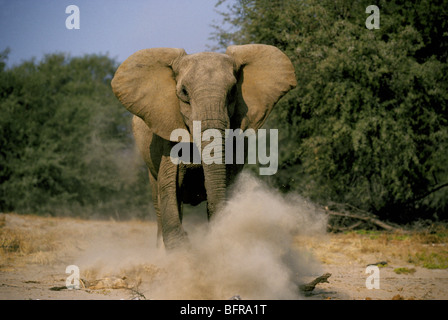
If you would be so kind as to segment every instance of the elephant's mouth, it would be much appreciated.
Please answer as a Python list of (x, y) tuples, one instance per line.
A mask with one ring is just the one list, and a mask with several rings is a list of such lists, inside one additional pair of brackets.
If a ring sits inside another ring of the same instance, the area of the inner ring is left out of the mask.
[(205, 187), (204, 182), (204, 173), (203, 168), (201, 164), (181, 164), (181, 170), (185, 170), (184, 178), (180, 196), (183, 203), (189, 204), (195, 206), (202, 202), (207, 200), (207, 196)]

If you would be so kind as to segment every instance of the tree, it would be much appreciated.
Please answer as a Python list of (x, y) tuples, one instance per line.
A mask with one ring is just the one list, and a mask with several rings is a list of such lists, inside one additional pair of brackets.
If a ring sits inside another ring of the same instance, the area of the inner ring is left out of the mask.
[[(448, 141), (448, 114), (447, 110), (448, 92), (446, 49), (448, 34), (440, 32), (440, 27), (446, 26), (447, 6), (441, 2), (418, 1), (414, 8), (397, 1), (376, 1), (381, 11), (380, 30), (367, 30), (365, 8), (375, 1), (340, 1), (287, 0), (283, 1), (241, 0), (233, 3), (223, 15), (223, 25), (216, 28), (213, 38), (221, 49), (230, 44), (263, 43), (277, 46), (289, 56), (296, 69), (298, 86), (283, 98), (273, 112), (266, 125), (279, 129), (280, 169), (274, 180), (275, 185), (285, 191), (294, 190), (322, 204), (345, 203), (392, 220), (403, 221), (418, 217), (448, 217)], [(436, 11), (439, 15), (436, 19), (431, 17)]]
[(82, 216), (97, 215), (130, 216), (132, 211), (141, 216), (145, 215), (149, 197), (146, 170), (134, 155), (133, 140), (130, 131), (130, 114), (122, 107), (113, 94), (109, 85), (118, 64), (106, 56), (90, 55), (72, 58), (62, 54), (49, 54), (40, 62), (30, 60), (10, 69), (2, 69), (0, 73), (0, 168), (0, 211), (8, 211), (75, 215)]

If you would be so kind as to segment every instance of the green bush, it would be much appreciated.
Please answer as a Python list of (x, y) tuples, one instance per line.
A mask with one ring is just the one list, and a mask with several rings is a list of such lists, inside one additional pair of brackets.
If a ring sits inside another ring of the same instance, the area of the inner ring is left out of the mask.
[[(48, 55), (40, 62), (28, 61), (9, 69), (1, 68), (0, 77), (0, 181), (0, 211), (11, 211), (31, 213), (66, 214), (81, 216), (102, 216), (125, 217), (134, 215), (145, 216), (150, 200), (146, 170), (134, 153), (133, 140), (130, 130), (130, 114), (122, 107), (113, 94), (110, 83), (118, 63), (105, 56), (87, 55), (83, 57), (71, 58), (63, 54)], [(3, 62), (7, 57), (7, 52), (3, 52)]]
[[(428, 5), (426, 0), (410, 3), (398, 1), (377, 1), (380, 12), (380, 29), (367, 30), (365, 21), (369, 15), (364, 12), (371, 1), (255, 0), (239, 0), (229, 7), (230, 13), (223, 13), (223, 24), (216, 27), (214, 38), (219, 49), (231, 44), (262, 43), (277, 46), (288, 55), (295, 66), (298, 86), (281, 100), (266, 125), (279, 130), (279, 171), (271, 181), (284, 191), (294, 190), (322, 204), (342, 203), (375, 213), (383, 218), (399, 221), (406, 221), (416, 218), (448, 218), (448, 77), (447, 54), (448, 43), (447, 22), (448, 8), (439, 2)], [(219, 1), (217, 6), (222, 6), (225, 1)]]

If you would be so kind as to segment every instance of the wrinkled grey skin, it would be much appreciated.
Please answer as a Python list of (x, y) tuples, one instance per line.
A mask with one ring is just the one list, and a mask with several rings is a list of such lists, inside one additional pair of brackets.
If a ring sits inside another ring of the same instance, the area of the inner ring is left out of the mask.
[[(195, 205), (207, 200), (207, 211), (209, 219), (217, 213), (225, 202), (228, 187), (244, 165), (225, 164), (225, 152), (222, 153), (222, 164), (175, 164), (171, 161), (170, 152), (177, 141), (169, 141), (172, 130), (179, 128), (193, 132), (193, 121), (201, 121), (202, 132), (208, 129), (217, 129), (225, 138), (225, 128), (258, 129), (264, 122), (278, 99), (296, 85), (294, 71), (288, 58), (276, 48), (262, 45), (230, 46), (226, 54), (206, 52), (188, 55), (181, 49), (171, 49), (165, 48), (141, 50), (129, 58), (118, 69), (112, 82), (114, 93), (127, 109), (134, 113), (133, 122), (133, 132), (138, 147), (149, 170), (149, 177), (152, 188), (153, 203), (156, 209), (158, 226), (157, 243), (161, 245), (161, 239), (168, 250), (187, 244), (188, 240), (182, 225), (182, 203)], [(202, 141), (200, 153), (209, 142)], [(264, 83), (257, 85), (257, 78)], [(223, 138), (222, 150), (225, 150)]]

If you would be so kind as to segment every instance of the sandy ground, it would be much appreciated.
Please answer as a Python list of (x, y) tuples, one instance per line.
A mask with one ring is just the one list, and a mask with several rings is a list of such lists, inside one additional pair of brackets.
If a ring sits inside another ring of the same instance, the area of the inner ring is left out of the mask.
[[(107, 221), (90, 221), (68, 218), (37, 217), (12, 214), (0, 214), (0, 299), (86, 299), (91, 300), (130, 299), (158, 299), (157, 292), (150, 289), (162, 280), (165, 266), (162, 262), (158, 266), (156, 256), (164, 258), (164, 251), (154, 249), (156, 228), (154, 222), (130, 221), (123, 222)], [(319, 283), (309, 296), (300, 295), (304, 299), (360, 300), (371, 299), (448, 299), (448, 269), (428, 269), (410, 259), (422, 252), (446, 254), (448, 249), (443, 242), (397, 235), (348, 233), (313, 236), (297, 236), (291, 245), (299, 248), (315, 262), (308, 264), (309, 274), (301, 280), (307, 282), (324, 273), (332, 273), (328, 283)], [(366, 266), (383, 261), (388, 263), (379, 267), (379, 289), (366, 289), (366, 281), (370, 274), (366, 273)], [(70, 275), (65, 271), (68, 265), (77, 265), (80, 271), (80, 290), (70, 290), (66, 289), (66, 280)], [(204, 293), (211, 289), (203, 285), (200, 292), (183, 298), (203, 299), (211, 296)], [(231, 296), (222, 296), (221, 299), (227, 299)]]

